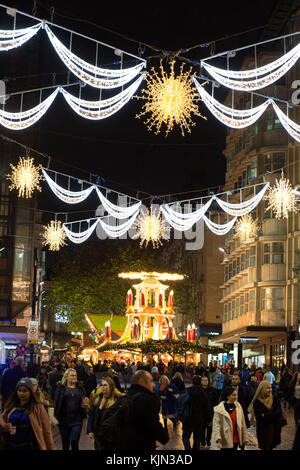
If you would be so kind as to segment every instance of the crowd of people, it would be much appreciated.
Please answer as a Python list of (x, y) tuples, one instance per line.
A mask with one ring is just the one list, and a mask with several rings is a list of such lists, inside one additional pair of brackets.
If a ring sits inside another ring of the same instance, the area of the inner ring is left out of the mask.
[(157, 441), (164, 445), (170, 440), (169, 419), (173, 426), (173, 433), (182, 422), (182, 442), (185, 450), (209, 449), (213, 443), (224, 451), (242, 449), (253, 440), (248, 430), (251, 423), (255, 423), (258, 447), (263, 450), (273, 450), (281, 441), (282, 427), (287, 424), (285, 408), (293, 408), (296, 432), (293, 449), (300, 449), (300, 372), (293, 373), (284, 364), (279, 371), (269, 366), (258, 368), (253, 364), (249, 367), (245, 364), (239, 371), (232, 362), (220, 366), (215, 362), (206, 367), (202, 362), (196, 364), (171, 361), (167, 364), (151, 360), (146, 363), (127, 361), (100, 361), (95, 365), (71, 358), (54, 358), (48, 363), (26, 367), (22, 356), (7, 365), (0, 378), (0, 397), (2, 410), (0, 417), (0, 448), (10, 450), (54, 450), (53, 429), (58, 426), (63, 450), (79, 450), (84, 420), (86, 432), (96, 450), (124, 449), (155, 450)]

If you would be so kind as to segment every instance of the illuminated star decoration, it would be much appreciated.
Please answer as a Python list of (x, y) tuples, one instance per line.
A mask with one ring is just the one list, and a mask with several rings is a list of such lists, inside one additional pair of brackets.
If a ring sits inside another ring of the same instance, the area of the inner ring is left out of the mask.
[(49, 245), (49, 250), (52, 251), (58, 251), (62, 246), (66, 245), (65, 241), (66, 235), (64, 230), (61, 224), (61, 221), (51, 220), (49, 225), (45, 226), (44, 227), (45, 230), (44, 235), (44, 239), (43, 244), (45, 245)]
[(169, 240), (169, 229), (166, 223), (162, 219), (158, 208), (158, 211), (152, 210), (152, 207), (149, 212), (148, 209), (141, 212), (135, 224), (137, 234), (133, 238), (140, 238), (140, 247), (142, 247), (144, 243), (146, 248), (151, 241), (154, 248), (158, 248), (162, 243), (161, 239)]
[(24, 157), (20, 157), (18, 164), (15, 167), (12, 163), (10, 165), (12, 169), (12, 173), (7, 175), (7, 179), (11, 180), (12, 183), (9, 187), (10, 190), (17, 189), (18, 191), (18, 197), (22, 197), (31, 198), (33, 193), (35, 189), (41, 191), (39, 183), (43, 178), (41, 173), (42, 169), (42, 165), (34, 166), (34, 158)]
[(288, 179), (285, 179), (283, 173), (281, 175), (281, 179), (279, 180), (276, 179), (275, 185), (270, 189), (266, 197), (269, 201), (269, 205), (265, 211), (273, 210), (277, 219), (289, 218), (288, 217), (289, 212), (294, 212), (295, 214), (298, 210), (297, 205), (296, 207), (297, 201), (296, 196)]
[(238, 237), (239, 237), (241, 242), (245, 242), (251, 239), (256, 237), (258, 233), (258, 223), (256, 219), (254, 221), (250, 214), (247, 214), (238, 219), (236, 223), (235, 228), (235, 232)]
[(201, 101), (196, 89), (193, 84), (193, 77), (189, 71), (183, 72), (184, 63), (180, 68), (180, 73), (176, 78), (175, 75), (174, 67), (175, 61), (170, 62), (171, 71), (169, 76), (160, 63), (161, 76), (152, 68), (152, 74), (147, 74), (146, 79), (148, 85), (147, 89), (142, 90), (143, 97), (138, 97), (146, 100), (141, 113), (135, 117), (140, 118), (150, 112), (150, 116), (145, 120), (148, 130), (156, 129), (154, 134), (159, 134), (161, 130), (162, 125), (166, 125), (166, 137), (173, 128), (175, 124), (180, 126), (182, 135), (184, 136), (184, 130), (191, 133), (191, 127), (196, 125), (191, 118), (191, 114), (207, 119), (206, 117), (201, 115), (196, 102)]

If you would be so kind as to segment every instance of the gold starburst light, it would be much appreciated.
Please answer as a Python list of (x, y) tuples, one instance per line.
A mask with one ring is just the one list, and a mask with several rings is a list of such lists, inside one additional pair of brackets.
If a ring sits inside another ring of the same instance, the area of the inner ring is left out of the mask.
[(282, 173), (280, 181), (276, 179), (275, 184), (272, 188), (270, 188), (266, 198), (269, 202), (269, 205), (266, 210), (270, 210), (274, 211), (276, 218), (281, 219), (288, 218), (289, 212), (294, 212), (295, 214), (298, 210), (297, 205), (297, 201), (296, 196), (290, 183), (288, 179), (285, 179), (283, 173)]
[(12, 169), (12, 173), (7, 175), (7, 179), (11, 180), (12, 183), (9, 187), (10, 190), (17, 189), (18, 191), (18, 197), (22, 197), (31, 198), (33, 193), (35, 189), (41, 191), (39, 183), (43, 178), (41, 173), (42, 169), (41, 165), (35, 166), (33, 158), (25, 157), (20, 157), (18, 164), (15, 167), (12, 163), (10, 165)]
[(238, 237), (239, 237), (241, 242), (245, 242), (251, 239), (256, 237), (258, 233), (258, 223), (256, 219), (254, 220), (250, 214), (247, 214), (238, 219), (235, 226), (235, 232)]
[(49, 225), (45, 226), (44, 227), (45, 230), (44, 235), (44, 239), (43, 244), (45, 245), (49, 245), (49, 250), (52, 251), (57, 251), (63, 246), (67, 244), (65, 242), (66, 236), (65, 232), (61, 224), (61, 221), (51, 220)]
[(185, 136), (184, 131), (191, 132), (191, 127), (196, 125), (192, 120), (192, 114), (207, 119), (206, 117), (201, 115), (197, 106), (197, 102), (201, 100), (197, 91), (193, 84), (193, 75), (191, 75), (191, 68), (187, 71), (183, 71), (184, 64), (181, 65), (179, 75), (175, 76), (174, 66), (175, 62), (173, 60), (170, 64), (170, 73), (168, 76), (161, 63), (160, 66), (161, 75), (160, 76), (154, 68), (152, 68), (152, 74), (147, 74), (146, 78), (147, 84), (147, 89), (142, 90), (143, 97), (146, 101), (142, 108), (142, 112), (135, 117), (140, 118), (150, 113), (150, 117), (146, 118), (145, 123), (150, 131), (155, 129), (155, 134), (159, 134), (163, 124), (166, 128), (166, 137), (173, 128), (175, 124), (180, 126), (182, 135)]
[(158, 248), (162, 243), (162, 239), (167, 240), (169, 239), (169, 230), (164, 220), (162, 220), (159, 210), (152, 209), (142, 211), (136, 222), (136, 230), (137, 232), (134, 238), (140, 238), (140, 247), (142, 247), (144, 243), (146, 248), (151, 241), (154, 248)]

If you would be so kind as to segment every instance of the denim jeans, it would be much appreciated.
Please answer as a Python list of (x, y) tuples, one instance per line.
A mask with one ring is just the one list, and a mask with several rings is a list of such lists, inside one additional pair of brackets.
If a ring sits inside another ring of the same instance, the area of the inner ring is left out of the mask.
[(68, 426), (59, 426), (60, 434), (61, 434), (62, 446), (64, 451), (70, 449), (70, 443), (71, 445), (71, 450), (79, 450), (79, 442), (82, 428), (82, 424), (78, 424), (80, 425)]

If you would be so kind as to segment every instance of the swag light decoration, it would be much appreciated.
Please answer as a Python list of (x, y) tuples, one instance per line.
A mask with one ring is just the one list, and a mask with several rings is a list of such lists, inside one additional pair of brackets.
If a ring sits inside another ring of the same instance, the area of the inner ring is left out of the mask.
[(247, 214), (238, 219), (236, 223), (235, 228), (235, 233), (239, 238), (241, 242), (246, 242), (253, 238), (256, 238), (258, 233), (258, 224), (257, 219), (254, 220), (251, 215), (252, 214)]
[(269, 202), (269, 205), (266, 210), (270, 210), (274, 211), (276, 219), (283, 219), (288, 218), (289, 212), (294, 212), (294, 213), (298, 212), (296, 195), (288, 179), (284, 178), (283, 172), (282, 172), (280, 180), (276, 180), (274, 186), (270, 188), (266, 198)]
[(144, 243), (146, 248), (151, 241), (153, 247), (155, 249), (162, 245), (162, 240), (169, 240), (169, 230), (164, 220), (162, 220), (159, 210), (155, 210), (151, 208), (146, 210), (142, 210), (136, 222), (136, 234), (133, 238), (140, 238), (140, 247), (142, 247)]
[(31, 198), (35, 190), (42, 191), (39, 183), (43, 178), (41, 174), (42, 166), (34, 164), (34, 159), (29, 157), (20, 157), (18, 164), (15, 166), (11, 163), (12, 172), (5, 177), (13, 183), (9, 186), (10, 192), (15, 188), (18, 192), (18, 197)]
[(62, 246), (66, 245), (65, 241), (66, 237), (66, 235), (63, 227), (61, 221), (55, 220), (51, 220), (49, 225), (45, 226), (44, 227), (45, 230), (44, 235), (44, 239), (43, 244), (47, 246), (48, 246), (50, 251), (58, 251)]
[(7, 51), (23, 45), (23, 44), (29, 40), (41, 29), (42, 23), (37, 24), (31, 27), (15, 30), (0, 30), (0, 51)]
[(150, 113), (150, 116), (144, 121), (149, 131), (155, 130), (156, 136), (160, 133), (162, 126), (166, 126), (166, 138), (173, 128), (175, 124), (180, 126), (182, 136), (185, 136), (184, 131), (191, 132), (191, 127), (196, 125), (192, 120), (192, 114), (207, 120), (207, 118), (201, 115), (196, 102), (200, 100), (193, 84), (193, 77), (191, 74), (191, 69), (187, 71), (183, 71), (184, 64), (181, 65), (179, 75), (175, 76), (175, 71), (174, 69), (175, 61), (170, 61), (170, 75), (165, 71), (161, 62), (160, 67), (161, 75), (152, 67), (152, 74), (146, 74), (147, 88), (142, 90), (143, 97), (136, 97), (147, 100), (142, 108), (142, 112), (135, 117), (140, 118)]

